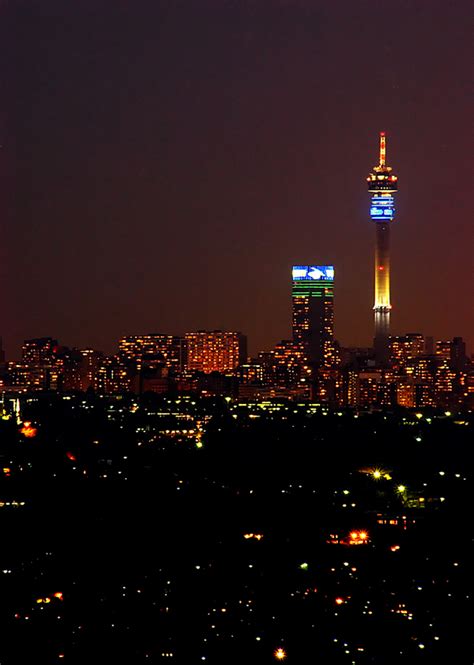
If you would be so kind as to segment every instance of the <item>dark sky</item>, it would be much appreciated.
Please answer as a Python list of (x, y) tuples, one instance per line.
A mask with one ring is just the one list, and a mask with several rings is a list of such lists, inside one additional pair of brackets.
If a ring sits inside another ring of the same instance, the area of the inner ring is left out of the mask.
[(468, 194), (472, 173), (471, 2), (466, 0), (127, 0), (0, 0), (0, 173), (1, 177), (0, 272), (2, 299), (0, 327), (8, 357), (15, 357), (23, 338), (52, 335), (65, 344), (113, 351), (119, 335), (149, 332), (181, 333), (195, 329), (239, 329), (248, 335), (252, 353), (290, 335), (290, 266), (294, 263), (335, 264), (336, 337), (345, 345), (369, 345), (372, 335), (374, 225), (368, 220), (369, 199), (365, 178), (377, 159), (378, 131), (388, 132), (388, 161), (400, 178), (396, 217), (392, 229), (392, 332), (419, 331), (442, 339), (462, 334), (474, 351), (472, 198)]

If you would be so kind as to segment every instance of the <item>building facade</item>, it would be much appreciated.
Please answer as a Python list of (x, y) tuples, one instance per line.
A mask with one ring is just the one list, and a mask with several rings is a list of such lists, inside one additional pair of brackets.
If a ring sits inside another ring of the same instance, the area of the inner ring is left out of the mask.
[(207, 374), (212, 372), (227, 373), (234, 373), (240, 365), (246, 361), (247, 351), (246, 337), (239, 332), (205, 331), (189, 332), (185, 334), (187, 353), (186, 369), (190, 372), (202, 372)]
[(122, 361), (126, 363), (133, 363), (139, 372), (148, 358), (160, 358), (164, 366), (169, 369), (173, 369), (178, 372), (184, 368), (186, 357), (185, 341), (182, 337), (164, 334), (151, 333), (142, 335), (131, 335), (122, 337), (119, 341), (119, 356)]
[(293, 341), (301, 346), (308, 362), (313, 366), (333, 366), (335, 362), (333, 288), (334, 284), (334, 266), (293, 266), (292, 273), (292, 319)]

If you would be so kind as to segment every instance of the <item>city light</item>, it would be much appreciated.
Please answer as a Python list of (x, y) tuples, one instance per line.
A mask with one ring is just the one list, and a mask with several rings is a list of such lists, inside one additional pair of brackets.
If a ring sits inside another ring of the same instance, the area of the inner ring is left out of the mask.
[(20, 430), (21, 434), (27, 438), (34, 438), (37, 434), (37, 428), (33, 427), (31, 423), (32, 422), (27, 421), (22, 424), (23, 425)]
[(468, 3), (286, 2), (62, 2), (6, 2), (2, 17), (2, 101), (0, 150), (2, 315), (0, 330), (0, 616), (0, 665), (59, 663), (265, 665), (276, 661), (307, 665), (382, 665), (472, 661), (471, 629), (472, 449), (474, 418), (474, 360), (469, 305), (470, 213), (467, 72)]
[(275, 658), (278, 660), (284, 660), (287, 656), (286, 651), (282, 648), (277, 648), (274, 653)]
[(363, 545), (369, 543), (369, 537), (368, 532), (364, 530), (354, 531), (350, 532), (348, 544), (351, 545)]

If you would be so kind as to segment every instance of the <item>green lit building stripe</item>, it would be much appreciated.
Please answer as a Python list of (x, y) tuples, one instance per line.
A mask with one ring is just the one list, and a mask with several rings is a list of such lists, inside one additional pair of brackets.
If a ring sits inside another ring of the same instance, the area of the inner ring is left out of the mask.
[(292, 293), (293, 297), (333, 297), (333, 281), (315, 282), (309, 282), (305, 280), (293, 281)]

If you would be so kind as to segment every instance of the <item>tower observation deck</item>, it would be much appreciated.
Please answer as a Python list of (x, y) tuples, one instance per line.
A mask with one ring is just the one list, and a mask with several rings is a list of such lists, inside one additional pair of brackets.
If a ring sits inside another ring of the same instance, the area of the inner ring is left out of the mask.
[(375, 326), (374, 335), (374, 348), (376, 361), (382, 366), (388, 363), (389, 349), (390, 317), (391, 304), (390, 299), (390, 227), (395, 215), (394, 196), (398, 188), (398, 179), (386, 162), (386, 137), (385, 132), (380, 132), (379, 165), (374, 167), (367, 178), (368, 190), (372, 195), (371, 199), (370, 216), (375, 223), (376, 229), (375, 259), (374, 268), (374, 322)]

